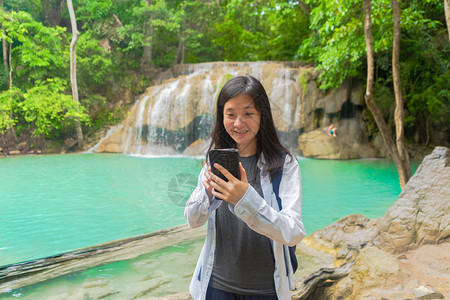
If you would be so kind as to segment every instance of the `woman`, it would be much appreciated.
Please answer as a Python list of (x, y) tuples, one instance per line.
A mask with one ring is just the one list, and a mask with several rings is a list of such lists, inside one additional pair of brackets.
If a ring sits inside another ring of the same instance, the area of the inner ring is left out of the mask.
[[(221, 90), (217, 102), (217, 119), (211, 135), (213, 139), (209, 149), (238, 148), (240, 158), (240, 181), (217, 163), (215, 167), (229, 180), (227, 182), (212, 174), (210, 166), (205, 165), (200, 174), (197, 186), (186, 205), (184, 214), (190, 227), (198, 227), (208, 221), (207, 236), (196, 267), (190, 287), (191, 296), (196, 300), (255, 299), (290, 299), (290, 290), (294, 289), (293, 272), (287, 246), (297, 245), (305, 235), (301, 214), (301, 181), (299, 165), (295, 158), (279, 141), (275, 128), (267, 95), (261, 83), (252, 76), (237, 76), (228, 81)], [(281, 200), (281, 212), (271, 181), (280, 168), (282, 173), (278, 196)]]

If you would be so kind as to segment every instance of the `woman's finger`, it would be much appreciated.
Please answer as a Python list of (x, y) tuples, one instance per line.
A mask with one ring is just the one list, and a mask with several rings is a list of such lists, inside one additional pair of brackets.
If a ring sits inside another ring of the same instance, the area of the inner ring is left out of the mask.
[(214, 167), (218, 170), (230, 181), (233, 181), (231, 180), (236, 179), (236, 177), (235, 177), (226, 169), (219, 164), (215, 162)]
[(210, 185), (208, 180), (204, 179), (202, 182), (204, 187), (206, 188), (204, 189), (210, 190), (212, 189)]
[(246, 183), (248, 183), (248, 179), (247, 178), (245, 169), (243, 167), (241, 162), (239, 162), (240, 174), (240, 180)]

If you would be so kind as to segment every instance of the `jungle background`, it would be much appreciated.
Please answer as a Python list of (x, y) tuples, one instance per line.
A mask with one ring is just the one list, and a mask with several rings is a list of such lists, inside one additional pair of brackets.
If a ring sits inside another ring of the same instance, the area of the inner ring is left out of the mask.
[[(80, 35), (76, 47), (76, 55), (79, 104), (73, 100), (70, 78), (70, 60), (69, 49), (72, 31), (67, 2), (63, 0), (1, 0), (0, 11), (2, 58), (0, 69), (0, 152), (19, 150), (23, 153), (55, 153), (84, 150), (101, 136), (109, 126), (115, 125), (125, 118), (130, 107), (143, 91), (153, 84), (157, 75), (178, 64), (224, 61), (298, 61), (314, 65), (320, 73), (320, 87), (325, 90), (336, 87), (347, 77), (365, 82), (367, 72), (364, 30), (364, 13), (362, 1), (352, 0), (331, 1), (321, 0), (289, 1), (227, 0), (83, 0), (74, 0), (73, 5)], [(410, 152), (439, 145), (450, 146), (449, 37), (444, 9), (448, 2), (441, 0), (412, 0), (401, 2), (400, 74), (405, 113), (405, 138)], [(395, 101), (392, 72), (393, 16), (390, 0), (372, 0), (372, 27), (375, 69), (373, 92), (374, 98), (393, 134)], [(80, 147), (76, 141), (76, 120), (80, 120), (85, 143)], [(368, 127), (374, 131), (378, 130), (374, 120), (368, 117)]]

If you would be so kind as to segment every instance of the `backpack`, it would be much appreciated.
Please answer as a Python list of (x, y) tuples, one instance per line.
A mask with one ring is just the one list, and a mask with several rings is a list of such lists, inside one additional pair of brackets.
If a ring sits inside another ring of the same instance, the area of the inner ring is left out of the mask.
[[(275, 173), (272, 180), (273, 190), (276, 196), (277, 201), (278, 203), (279, 209), (281, 212), (282, 206), (281, 199), (279, 196), (279, 188), (282, 176), (282, 172), (285, 158), (286, 158), (286, 154), (287, 153), (283, 152), (282, 157), (283, 164), (282, 165)], [(288, 248), (291, 261), (292, 269), (293, 269), (293, 273), (295, 273), (298, 267), (298, 263), (297, 258), (295, 254), (296, 248), (296, 246), (289, 246)], [(286, 272), (288, 272), (287, 260), (285, 258), (286, 268)]]

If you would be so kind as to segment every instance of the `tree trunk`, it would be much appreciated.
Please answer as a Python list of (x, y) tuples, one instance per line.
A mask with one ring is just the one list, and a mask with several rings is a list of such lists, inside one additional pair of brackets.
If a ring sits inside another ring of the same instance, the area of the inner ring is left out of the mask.
[[(3, 57), (4, 67), (5, 65), (5, 72), (8, 67), (8, 44), (5, 38), (2, 38)], [(2, 23), (2, 31), (4, 36), (6, 35), (5, 30), (5, 28)], [(5, 1), (1, 0), (0, 4), (2, 9), (4, 6), (4, 2)]]
[(307, 15), (308, 17), (310, 16), (310, 12), (306, 4), (302, 1), (298, 1), (300, 6)]
[(46, 22), (49, 26), (54, 27), (60, 24), (61, 22), (62, 17), (62, 13), (64, 9), (64, 0), (41, 0), (42, 16), (41, 14), (42, 19), (46, 21)]
[(181, 35), (179, 38), (179, 41), (177, 49), (177, 54), (175, 59), (172, 65), (180, 64), (184, 64), (184, 45), (183, 38)]
[(450, 3), (448, 0), (444, 0), (444, 9), (446, 21), (449, 38), (449, 42), (450, 40), (450, 7), (449, 3)]
[[(153, 41), (153, 26), (151, 25), (151, 21), (153, 18), (152, 14), (151, 14), (149, 19), (151, 19), (146, 22), (144, 33), (145, 37), (144, 37), (146, 42), (150, 44), (151, 45), (145, 45), (143, 48), (143, 54), (141, 58), (140, 65), (140, 69), (144, 72), (148, 71), (151, 67), (152, 63)], [(147, 0), (147, 4), (148, 6), (153, 5), (153, 0)]]
[[(72, 32), (73, 34), (70, 46), (70, 73), (72, 90), (73, 98), (77, 105), (77, 109), (79, 112), (79, 103), (77, 86), (76, 67), (76, 44), (78, 39), (79, 33), (77, 27), (75, 15), (73, 7), (72, 0), (67, 0), (67, 4), (71, 21)], [(83, 145), (83, 136), (79, 116), (75, 120), (77, 140), (79, 149), (81, 149)]]
[[(8, 68), (8, 45), (6, 39), (2, 38), (3, 55), (3, 59), (5, 70)], [(3, 34), (5, 34), (5, 29), (3, 25), (2, 28)]]
[(399, 54), (400, 50), (401, 16), (399, 4), (398, 0), (391, 0), (391, 4), (393, 12), (394, 21), (393, 26), (393, 42), (392, 59), (393, 77), (394, 91), (396, 103), (395, 114), (394, 118), (396, 127), (396, 141), (398, 153), (403, 166), (399, 172), (404, 172), (403, 176), (406, 180), (405, 184), (412, 175), (410, 166), (409, 155), (405, 147), (404, 140), (404, 103), (401, 88)]
[(364, 29), (367, 57), (367, 84), (365, 96), (365, 100), (368, 107), (372, 114), (379, 129), (385, 144), (397, 168), (399, 176), (400, 186), (402, 190), (408, 180), (405, 176), (405, 172), (403, 170), (404, 166), (398, 153), (396, 146), (387, 126), (382, 114), (375, 102), (372, 94), (374, 79), (374, 58), (372, 42), (371, 23), (371, 0), (364, 0), (363, 4), (365, 17), (364, 22)]
[[(11, 104), (12, 102), (12, 72), (13, 74), (12, 65), (12, 43), (10, 43), (9, 46), (9, 83), (10, 99)], [(12, 124), (10, 128), (10, 133), (14, 140), (17, 142), (17, 137), (13, 124)], [(11, 108), (10, 113), (10, 120), (14, 119), (13, 118), (13, 111)]]

